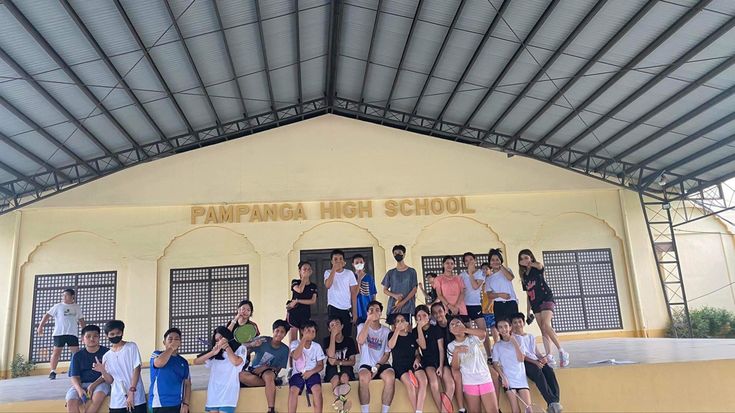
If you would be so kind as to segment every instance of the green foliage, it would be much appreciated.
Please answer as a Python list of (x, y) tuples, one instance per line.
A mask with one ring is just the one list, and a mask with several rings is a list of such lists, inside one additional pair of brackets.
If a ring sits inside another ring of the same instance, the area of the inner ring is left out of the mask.
[[(690, 311), (690, 318), (692, 326), (692, 338), (735, 338), (735, 313), (724, 309), (708, 307), (703, 307)], [(673, 325), (669, 328), (668, 337), (677, 337), (677, 335), (674, 330), (675, 325), (677, 331), (681, 332), (685, 331), (685, 323), (682, 315), (675, 317)]]
[(24, 356), (20, 354), (16, 354), (12, 361), (11, 366), (11, 376), (12, 378), (29, 376), (31, 371), (35, 368), (35, 364), (29, 361), (26, 361)]

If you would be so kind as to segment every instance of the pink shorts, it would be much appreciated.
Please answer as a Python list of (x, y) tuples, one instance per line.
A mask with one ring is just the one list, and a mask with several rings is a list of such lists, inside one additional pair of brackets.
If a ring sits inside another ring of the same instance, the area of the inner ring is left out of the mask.
[(463, 385), (463, 389), (464, 393), (470, 396), (480, 396), (489, 393), (494, 393), (495, 391), (494, 386), (492, 382), (476, 385)]

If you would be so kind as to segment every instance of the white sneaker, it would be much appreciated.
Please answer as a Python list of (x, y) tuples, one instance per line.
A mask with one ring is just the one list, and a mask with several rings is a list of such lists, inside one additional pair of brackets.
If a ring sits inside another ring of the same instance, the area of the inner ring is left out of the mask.
[(568, 352), (565, 351), (560, 353), (560, 367), (566, 367), (569, 365), (570, 361), (570, 356)]
[(563, 409), (562, 405), (560, 403), (556, 402), (554, 403), (550, 403), (547, 410), (548, 413), (562, 413)]

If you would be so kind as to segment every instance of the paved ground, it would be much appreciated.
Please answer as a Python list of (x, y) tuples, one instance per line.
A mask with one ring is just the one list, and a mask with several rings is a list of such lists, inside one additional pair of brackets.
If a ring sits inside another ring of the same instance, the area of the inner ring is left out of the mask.
[[(735, 359), (735, 340), (713, 339), (639, 339), (625, 338), (623, 339), (602, 339), (564, 342), (565, 349), (571, 354), (571, 368), (603, 366), (607, 364), (589, 364), (596, 361), (612, 359), (647, 364), (656, 363), (730, 359)], [(59, 374), (57, 380), (51, 381), (44, 376), (34, 376), (0, 381), (0, 403), (30, 400), (55, 399), (62, 399), (70, 385), (70, 379), (64, 374)], [(193, 390), (206, 389), (209, 375), (207, 369), (202, 366), (191, 366)], [(143, 379), (147, 390), (149, 383), (149, 372), (146, 368), (143, 372)]]

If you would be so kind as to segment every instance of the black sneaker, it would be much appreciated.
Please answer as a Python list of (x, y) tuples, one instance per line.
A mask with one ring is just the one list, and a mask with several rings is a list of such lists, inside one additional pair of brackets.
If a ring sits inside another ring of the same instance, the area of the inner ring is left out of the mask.
[(57, 375), (56, 372), (52, 371), (51, 373), (50, 371), (49, 378), (51, 380), (55, 380)]

